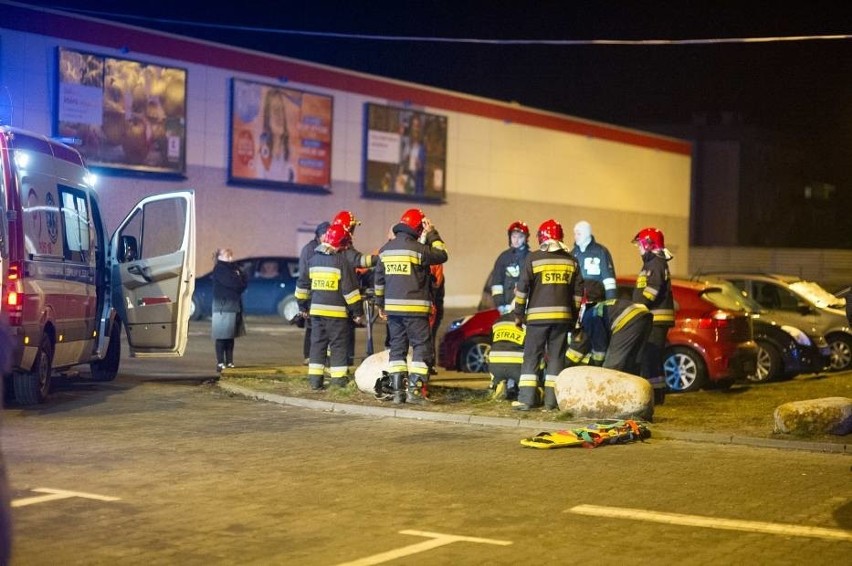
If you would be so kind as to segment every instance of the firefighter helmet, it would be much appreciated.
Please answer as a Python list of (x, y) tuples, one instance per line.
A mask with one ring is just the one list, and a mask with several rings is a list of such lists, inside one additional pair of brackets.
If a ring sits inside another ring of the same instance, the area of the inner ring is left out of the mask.
[(336, 214), (332, 222), (333, 225), (339, 225), (344, 227), (350, 234), (354, 233), (355, 227), (361, 224), (361, 223), (350, 210), (342, 210)]
[(563, 228), (560, 223), (553, 219), (549, 219), (541, 224), (538, 230), (538, 236), (539, 244), (543, 244), (545, 241), (552, 240), (562, 241), (564, 236)]
[(339, 224), (332, 224), (321, 238), (322, 243), (337, 249), (344, 247), (351, 241), (351, 235), (345, 227)]
[(530, 233), (529, 228), (525, 222), (518, 220), (509, 225), (507, 229), (508, 240), (511, 247), (512, 243), (512, 235), (514, 232), (523, 233), (526, 242), (528, 240)]
[(655, 227), (646, 227), (638, 232), (632, 241), (632, 243), (642, 246), (643, 251), (653, 251), (665, 249), (664, 233)]
[(399, 222), (413, 229), (419, 236), (423, 229), (423, 221), (426, 215), (419, 209), (413, 208), (405, 211), (401, 217)]

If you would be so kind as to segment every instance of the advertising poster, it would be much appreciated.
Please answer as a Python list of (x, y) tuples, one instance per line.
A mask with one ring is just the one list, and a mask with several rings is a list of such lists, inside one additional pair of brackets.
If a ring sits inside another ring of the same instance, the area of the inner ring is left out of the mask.
[(76, 146), (91, 167), (101, 167), (147, 173), (184, 175), (186, 167), (186, 70), (59, 48), (58, 53), (58, 74), (56, 135)]
[(422, 200), (445, 201), (446, 195), (447, 117), (424, 112), (368, 103), (366, 107), (365, 171), (364, 196)]
[(333, 103), (333, 97), (299, 90), (238, 79), (232, 79), (232, 94), (229, 172), (229, 182), (271, 188), (304, 188), (328, 191), (331, 187), (331, 154)]

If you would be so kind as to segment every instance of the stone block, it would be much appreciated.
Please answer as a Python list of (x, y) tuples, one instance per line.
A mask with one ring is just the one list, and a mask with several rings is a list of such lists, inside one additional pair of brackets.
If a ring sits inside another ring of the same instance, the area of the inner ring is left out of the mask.
[(618, 371), (591, 366), (575, 366), (564, 370), (557, 376), (555, 388), (559, 410), (570, 412), (574, 417), (653, 420), (653, 391), (651, 385), (644, 378)]
[(774, 432), (797, 434), (824, 434), (845, 435), (852, 432), (852, 399), (844, 397), (829, 397), (791, 402), (778, 406), (774, 412)]

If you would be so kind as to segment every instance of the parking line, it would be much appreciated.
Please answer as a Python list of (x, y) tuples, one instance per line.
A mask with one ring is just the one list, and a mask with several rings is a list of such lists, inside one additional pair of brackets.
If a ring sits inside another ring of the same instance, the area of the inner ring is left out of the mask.
[(31, 491), (48, 494), (26, 498), (18, 499), (11, 502), (11, 507), (19, 507), (56, 500), (65, 499), (75, 497), (105, 501), (118, 501), (120, 498), (73, 491), (52, 489), (48, 488), (36, 488)]
[(342, 564), (337, 566), (368, 566), (390, 561), (403, 557), (423, 552), (456, 542), (467, 542), (498, 545), (504, 546), (511, 545), (511, 541), (498, 540), (454, 535), (415, 530), (405, 530), (398, 533), (402, 534), (427, 537), (431, 539), (426, 541), (410, 545)]
[(673, 513), (658, 512), (627, 508), (598, 506), (594, 505), (579, 505), (565, 511), (583, 515), (645, 521), (676, 525), (753, 532), (778, 535), (817, 538), (852, 542), (852, 533), (839, 529), (825, 528), (788, 524), (715, 518)]

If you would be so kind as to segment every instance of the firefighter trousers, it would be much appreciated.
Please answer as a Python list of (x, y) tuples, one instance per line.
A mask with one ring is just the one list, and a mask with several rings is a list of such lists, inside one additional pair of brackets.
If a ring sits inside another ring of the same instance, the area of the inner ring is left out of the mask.
[[(408, 371), (410, 383), (415, 384), (418, 380), (425, 384), (428, 380), (428, 365), (432, 352), (431, 331), (427, 317), (388, 315), (387, 330), (390, 338), (389, 373), (404, 372)], [(409, 346), (412, 350), (412, 359), (410, 368), (407, 363)]]
[(351, 329), (349, 318), (339, 318), (316, 316), (311, 316), (312, 329), (308, 373), (312, 387), (317, 388), (322, 387), (328, 351), (330, 351), (328, 358), (328, 372), (331, 380), (344, 380), (348, 377), (347, 348)]
[(641, 375), (641, 370), (645, 348), (649, 340), (650, 333), (652, 329), (653, 315), (649, 312), (643, 312), (632, 319), (623, 327), (612, 334), (606, 353), (603, 367), (616, 370), (635, 375)]
[(539, 383), (537, 373), (541, 361), (546, 355), (546, 361), (544, 385), (544, 399), (545, 409), (556, 409), (555, 379), (565, 366), (565, 356), (567, 348), (567, 334), (574, 325), (566, 323), (543, 325), (527, 325), (524, 346), (524, 354), (519, 386), (518, 401), (530, 407), (538, 406), (540, 402), (538, 392)]
[(669, 326), (652, 325), (648, 340), (645, 346), (645, 351), (643, 357), (641, 376), (648, 380), (654, 389), (666, 389), (665, 376), (663, 367), (664, 357), (664, 350)]

